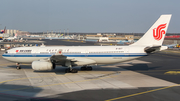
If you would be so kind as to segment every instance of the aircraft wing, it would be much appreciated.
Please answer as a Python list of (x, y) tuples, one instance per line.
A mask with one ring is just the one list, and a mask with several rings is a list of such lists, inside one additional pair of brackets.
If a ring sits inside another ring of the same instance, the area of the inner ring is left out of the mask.
[(91, 59), (78, 57), (76, 58), (66, 58), (68, 57), (62, 54), (62, 50), (61, 49), (57, 51), (55, 55), (51, 56), (51, 60), (56, 62), (58, 65), (58, 63), (63, 64), (65, 64), (66, 61), (71, 61), (73, 65), (85, 65), (94, 64), (97, 62)]
[(56, 61), (62, 61), (67, 60), (67, 57), (63, 55), (62, 54), (62, 49), (59, 49), (56, 53), (55, 55), (51, 56), (51, 60)]

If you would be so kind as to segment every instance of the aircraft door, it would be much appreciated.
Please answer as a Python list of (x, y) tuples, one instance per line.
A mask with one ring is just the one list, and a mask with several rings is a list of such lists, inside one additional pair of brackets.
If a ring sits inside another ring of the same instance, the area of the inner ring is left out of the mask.
[(87, 49), (85, 52), (85, 57), (88, 57), (89, 51)]
[(129, 57), (129, 48), (125, 48), (125, 56), (128, 57)]
[(32, 54), (33, 57), (36, 57), (36, 54), (40, 53), (39, 52), (39, 48), (35, 48), (37, 49), (33, 49)]

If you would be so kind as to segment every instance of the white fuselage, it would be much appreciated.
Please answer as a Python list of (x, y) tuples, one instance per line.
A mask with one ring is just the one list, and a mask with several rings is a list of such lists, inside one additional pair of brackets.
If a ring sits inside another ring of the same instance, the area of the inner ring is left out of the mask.
[(146, 47), (122, 46), (55, 46), (50, 46), (46, 47), (26, 47), (14, 48), (9, 50), (1, 56), (4, 56), (2, 57), (10, 61), (20, 63), (29, 63), (42, 59), (49, 58), (53, 55), (60, 49), (62, 50), (62, 55), (67, 57), (67, 59), (75, 60), (79, 58), (84, 59), (89, 59), (94, 61), (96, 62), (92, 64), (109, 64), (121, 62), (137, 58), (148, 55), (144, 52), (144, 48)]

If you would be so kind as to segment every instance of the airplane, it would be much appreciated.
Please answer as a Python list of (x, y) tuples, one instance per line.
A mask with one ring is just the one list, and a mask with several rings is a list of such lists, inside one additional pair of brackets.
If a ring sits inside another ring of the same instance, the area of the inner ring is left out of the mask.
[(14, 37), (11, 37), (3, 38), (3, 40), (10, 40), (19, 39), (17, 37), (17, 33)]
[(174, 48), (178, 45), (176, 44), (171, 44), (169, 45), (165, 45), (169, 48)]
[(11, 37), (3, 38), (3, 40), (13, 40), (18, 39), (16, 34), (14, 37)]
[(4, 38), (1, 39), (4, 39), (0, 41), (8, 40), (12, 40), (17, 39), (17, 32), (14, 37), (4, 37), (3, 33), (4, 34), (8, 34), (6, 32), (6, 26), (3, 31), (2, 29), (0, 33), (2, 34), (0, 36)]
[(2, 34), (6, 32), (6, 26), (3, 31), (2, 29), (0, 33)]
[(4, 33), (4, 30), (1, 30), (0, 34), (1, 32), (1, 34)]
[(3, 38), (1, 36), (0, 38), (0, 42), (3, 42)]
[(46, 46), (24, 47), (14, 48), (7, 50), (2, 56), (3, 58), (13, 62), (16, 62), (17, 68), (17, 69), (21, 69), (20, 64), (21, 63), (31, 63), (32, 68), (36, 71), (43, 71), (55, 69), (56, 65), (59, 65), (67, 67), (65, 70), (66, 73), (76, 73), (79, 71), (76, 69), (72, 67), (78, 66), (82, 66), (80, 70), (92, 70), (91, 64), (92, 65), (111, 64), (118, 63), (135, 59), (142, 57), (147, 56), (151, 53), (167, 49), (167, 46), (162, 46), (163, 41), (171, 18), (171, 14), (167, 14), (169, 15), (161, 15), (159, 18), (143, 36), (136, 42), (128, 46)]
[(126, 40), (122, 40), (118, 42), (117, 43), (117, 44), (121, 44), (130, 43), (130, 41)]

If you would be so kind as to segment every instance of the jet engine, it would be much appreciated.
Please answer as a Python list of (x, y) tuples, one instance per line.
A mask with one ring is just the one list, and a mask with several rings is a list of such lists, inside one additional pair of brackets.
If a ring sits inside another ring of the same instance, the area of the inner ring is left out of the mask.
[(38, 60), (40, 61), (34, 61), (32, 62), (32, 66), (33, 70), (41, 71), (50, 70), (54, 69), (54, 65), (53, 67), (54, 64), (48, 61), (44, 61)]

